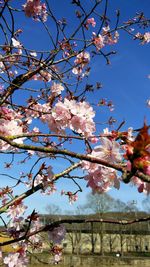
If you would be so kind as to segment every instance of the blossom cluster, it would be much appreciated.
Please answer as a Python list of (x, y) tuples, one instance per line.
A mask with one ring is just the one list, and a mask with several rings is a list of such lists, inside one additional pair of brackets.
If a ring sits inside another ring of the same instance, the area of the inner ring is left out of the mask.
[(141, 39), (141, 44), (146, 44), (150, 42), (150, 32), (146, 32), (143, 34), (139, 32), (135, 34), (135, 38), (139, 39), (140, 41)]
[[(113, 186), (118, 189), (119, 189), (120, 183), (116, 172), (113, 168), (109, 168), (101, 165), (101, 164), (92, 163), (83, 161), (82, 166), (82, 168), (88, 172), (84, 179), (88, 181), (87, 186), (91, 186), (93, 193), (102, 193), (107, 191)], [(119, 143), (106, 137), (101, 137), (103, 138), (100, 138), (101, 145), (95, 147), (90, 155), (92, 157), (100, 159), (107, 161), (111, 163), (118, 163), (122, 161), (122, 156), (120, 152), (121, 149)]]
[(11, 234), (11, 230), (14, 229), (17, 231), (20, 231), (21, 228), (24, 220), (22, 216), (23, 216), (27, 208), (28, 207), (24, 205), (22, 201), (17, 201), (13, 204), (15, 205), (10, 206), (7, 211), (7, 215), (10, 219), (9, 228)]
[(77, 75), (81, 74), (86, 65), (90, 62), (90, 56), (89, 52), (84, 51), (84, 52), (79, 53), (76, 57), (75, 61), (74, 62), (75, 66), (72, 70), (72, 72), (75, 74), (79, 74)]
[(115, 31), (114, 35), (111, 34), (109, 24), (107, 27), (103, 27), (103, 29), (102, 34), (98, 34), (98, 36), (94, 31), (93, 34), (93, 38), (92, 40), (94, 45), (96, 46), (97, 50), (99, 50), (103, 48), (104, 46), (108, 44), (108, 45), (112, 45), (117, 43), (119, 38), (119, 34), (118, 31)]
[(48, 233), (49, 240), (55, 244), (60, 244), (65, 237), (66, 233), (66, 229), (65, 229), (64, 225), (60, 224), (62, 225), (60, 225), (57, 227), (55, 227), (50, 231)]
[[(11, 136), (21, 134), (23, 133), (23, 129), (22, 120), (21, 121), (22, 116), (18, 113), (17, 113), (13, 110), (7, 106), (4, 106), (0, 107), (0, 126), (1, 124), (0, 130), (0, 134), (3, 136)], [(0, 150), (4, 151), (6, 150), (13, 149), (10, 145), (5, 142), (1, 140), (0, 141)], [(21, 144), (23, 143), (23, 138), (19, 138), (21, 139), (16, 139), (15, 142)]]
[(26, 251), (22, 249), (20, 249), (17, 253), (13, 252), (8, 254), (8, 256), (5, 256), (4, 259), (4, 264), (7, 264), (8, 267), (17, 267), (15, 266), (22, 267), (26, 267), (28, 264), (28, 259), (26, 253)]
[(138, 177), (134, 176), (133, 176), (131, 180), (132, 184), (136, 186), (137, 186), (139, 194), (140, 193), (144, 193), (148, 195), (150, 194), (150, 184), (146, 182), (142, 181)]
[[(28, 260), (27, 253), (30, 247), (30, 251), (32, 248), (35, 252), (35, 248), (42, 250), (42, 240), (40, 234), (34, 234), (33, 236), (32, 233), (39, 230), (42, 225), (38, 217), (35, 214), (28, 217), (29, 222), (31, 219), (30, 228), (28, 234), (30, 233), (31, 235), (26, 241), (20, 241), (16, 243), (18, 244), (13, 245), (14, 252), (9, 253), (8, 255), (4, 257), (3, 262), (9, 267), (15, 267), (17, 266), (24, 267), (28, 266)], [(23, 223), (25, 223), (25, 222), (24, 218), (20, 217), (22, 215), (20, 214), (24, 213), (26, 207), (24, 206), (22, 202), (20, 202), (20, 203), (16, 208), (17, 212), (16, 212), (14, 207), (11, 208), (11, 212), (9, 209), (9, 214), (12, 220), (18, 216), (19, 216), (19, 218), (22, 218), (22, 224), (19, 225), (22, 226), (22, 231), (23, 229)], [(13, 225), (13, 229), (9, 223), (8, 233), (9, 231), (10, 236), (12, 236), (18, 238), (20, 237), (20, 232), (22, 236), (22, 233), (16, 227), (16, 225)]]
[(47, 195), (49, 195), (55, 192), (56, 190), (56, 188), (54, 182), (53, 183), (52, 178), (54, 174), (52, 170), (52, 167), (50, 166), (46, 168), (46, 172), (48, 173), (44, 174), (39, 174), (33, 179), (35, 180), (30, 180), (30, 178), (28, 182), (26, 182), (26, 186), (29, 187), (38, 186), (36, 185), (42, 184), (42, 194)]
[(70, 191), (65, 192), (64, 190), (61, 190), (61, 195), (65, 195), (68, 196), (69, 202), (71, 204), (73, 204), (76, 200), (77, 202), (78, 196), (77, 194)]
[(25, 4), (23, 5), (24, 11), (27, 17), (33, 17), (34, 20), (39, 20), (40, 17), (41, 19), (41, 20), (45, 22), (47, 19), (47, 9), (45, 3), (42, 4), (40, 0), (27, 0)]
[(88, 137), (92, 136), (95, 131), (95, 124), (93, 120), (95, 113), (92, 107), (88, 103), (84, 101), (82, 102), (78, 102), (75, 100), (70, 100), (66, 98), (65, 98), (63, 102), (62, 101), (58, 101), (53, 108), (49, 107), (49, 103), (43, 104), (38, 103), (32, 106), (32, 110), (26, 110), (26, 112), (29, 117), (36, 118), (40, 118), (42, 122), (47, 123), (49, 128), (52, 132), (59, 133), (64, 133), (65, 128), (69, 128), (74, 131), (87, 137)]

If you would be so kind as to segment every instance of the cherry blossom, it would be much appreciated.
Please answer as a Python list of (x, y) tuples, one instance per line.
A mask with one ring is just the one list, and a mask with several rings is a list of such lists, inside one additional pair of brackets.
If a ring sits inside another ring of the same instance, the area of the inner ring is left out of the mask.
[[(100, 193), (108, 191), (113, 185), (115, 188), (119, 189), (120, 185), (119, 179), (117, 178), (117, 174), (115, 170), (114, 169), (105, 167), (101, 165), (95, 163), (91, 163), (83, 161), (82, 165), (83, 169), (87, 171), (88, 173), (85, 177), (85, 178), (88, 182), (87, 186), (91, 186), (93, 193), (98, 192)], [(108, 161), (113, 163), (122, 161), (122, 156), (120, 153), (120, 146), (117, 142), (106, 137), (101, 137), (103, 138), (100, 138), (101, 145), (95, 147), (90, 155), (92, 157), (96, 157), (100, 159)]]
[(82, 73), (83, 69), (90, 61), (90, 55), (89, 53), (84, 51), (84, 52), (79, 53), (76, 57), (75, 62), (74, 60), (75, 66), (72, 71), (73, 73), (78, 75)]
[(54, 264), (58, 264), (61, 260), (62, 256), (61, 258), (62, 254), (63, 253), (58, 253), (60, 254), (55, 254), (54, 257)]
[(95, 46), (96, 46), (97, 50), (101, 50), (105, 45), (112, 45), (117, 43), (119, 38), (119, 34), (116, 30), (113, 36), (110, 32), (110, 28), (108, 25), (107, 27), (103, 27), (103, 31), (102, 34), (98, 34), (98, 36), (94, 31), (92, 34), (92, 41)]
[(42, 175), (40, 174), (39, 174), (35, 177), (34, 182), (29, 180), (29, 182), (26, 182), (26, 186), (29, 187), (38, 186), (36, 185), (42, 184), (42, 189), (41, 191), (43, 195), (49, 195), (55, 192), (56, 192), (56, 187), (53, 181), (52, 180), (52, 176), (53, 178), (54, 174), (52, 170), (52, 167), (50, 166), (46, 168), (46, 174), (43, 173)]
[(25, 13), (27, 17), (33, 17), (36, 21), (37, 19), (38, 21), (40, 16), (41, 18), (44, 22), (47, 20), (47, 11), (45, 3), (43, 4), (42, 5), (40, 0), (27, 0), (25, 4), (23, 6)]
[(66, 233), (66, 229), (65, 229), (64, 225), (61, 224), (60, 226), (54, 228), (50, 231), (48, 232), (49, 240), (53, 242), (55, 244), (60, 244), (65, 237)]
[(4, 73), (5, 67), (4, 63), (1, 61), (2, 56), (0, 54), (0, 72), (1, 74)]
[(51, 72), (47, 70), (41, 70), (40, 73), (33, 76), (32, 79), (36, 81), (39, 80), (39, 81), (50, 82), (52, 77)]
[(64, 102), (60, 101), (58, 101), (52, 109), (49, 105), (50, 104), (45, 104), (41, 105), (40, 103), (35, 104), (37, 105), (32, 105), (32, 111), (28, 110), (26, 111), (26, 115), (31, 118), (40, 118), (41, 121), (48, 124), (49, 127), (52, 132), (60, 133), (64, 133), (65, 128), (69, 128), (72, 130), (82, 134), (88, 137), (89, 136), (91, 137), (95, 131), (95, 124), (93, 120), (95, 113), (92, 107), (88, 103), (84, 101), (80, 103), (74, 100), (69, 100), (65, 97)]
[(7, 264), (8, 267), (26, 267), (28, 264), (28, 257), (27, 259), (26, 255), (22, 255), (21, 253), (9, 253), (8, 256), (4, 257), (4, 264)]
[(12, 45), (16, 48), (20, 48), (21, 46), (20, 42), (13, 38), (11, 39), (12, 41)]
[(62, 257), (62, 248), (58, 245), (54, 245), (51, 250), (51, 251), (54, 256), (52, 263), (53, 261), (53, 264), (57, 264), (61, 261)]
[[(22, 134), (23, 132), (23, 128), (21, 119), (21, 115), (16, 113), (16, 112), (11, 109), (10, 108), (6, 106), (7, 107), (2, 106), (0, 109), (0, 123), (1, 125), (0, 134), (4, 136), (14, 136), (18, 134)], [(0, 149), (3, 150), (13, 149), (10, 145), (5, 143), (4, 141), (0, 141)], [(16, 139), (15, 142), (18, 143), (22, 144), (24, 139), (22, 138), (18, 139)]]
[(111, 168), (107, 168), (100, 165), (94, 170), (88, 170), (89, 174), (85, 176), (85, 180), (87, 180), (88, 181), (87, 186), (90, 187), (91, 187), (93, 193), (103, 193), (108, 191), (113, 186), (118, 189), (119, 189), (120, 185), (120, 183), (117, 177), (116, 171), (115, 171)]
[(78, 197), (78, 195), (77, 194), (70, 191), (66, 192), (63, 190), (61, 190), (61, 195), (65, 195), (68, 196), (69, 199), (69, 203), (72, 204), (76, 201), (77, 201)]
[(110, 162), (114, 163), (115, 162), (121, 162), (122, 158), (122, 155), (120, 153), (120, 146), (117, 142), (106, 137), (101, 137), (103, 138), (100, 138), (101, 145), (100, 146), (96, 146), (93, 151), (91, 155), (102, 159), (107, 160)]
[(148, 195), (150, 194), (150, 184), (146, 182), (141, 181), (138, 177), (134, 176), (133, 176), (131, 181), (134, 185), (138, 187), (138, 192), (140, 193), (144, 193)]
[(150, 41), (150, 32), (146, 32), (145, 34), (144, 32), (142, 44), (149, 43)]
[(98, 34), (98, 37), (95, 32), (91, 33), (93, 34), (93, 36), (92, 40), (97, 49), (98, 50), (102, 49), (105, 45), (105, 40), (104, 36), (103, 36), (100, 34)]
[(51, 91), (55, 96), (56, 94), (56, 96), (61, 94), (61, 93), (64, 89), (64, 87), (60, 84), (54, 82), (52, 86), (51, 87)]
[(88, 19), (87, 20), (85, 26), (86, 29), (90, 28), (89, 27), (90, 24), (91, 26), (94, 27), (96, 26), (96, 22), (94, 18), (90, 18)]
[[(37, 250), (38, 248), (41, 252), (43, 249), (43, 245), (42, 238), (40, 234), (37, 234), (30, 236), (29, 239), (32, 245), (31, 246), (31, 250), (33, 246), (34, 249), (34, 245), (37, 246)], [(39, 217), (35, 215), (36, 216), (32, 216), (31, 214), (32, 218), (32, 220), (30, 229), (30, 233), (32, 233), (39, 230), (43, 225), (43, 223), (41, 222)], [(29, 216), (28, 220), (29, 219), (30, 221), (31, 217)]]
[(150, 107), (150, 99), (148, 99), (147, 102), (147, 106)]
[(13, 219), (18, 218), (16, 217), (23, 215), (21, 214), (25, 214), (24, 213), (27, 208), (28, 207), (24, 205), (23, 202), (19, 201), (21, 202), (17, 202), (13, 205), (9, 207), (7, 213), (10, 218)]

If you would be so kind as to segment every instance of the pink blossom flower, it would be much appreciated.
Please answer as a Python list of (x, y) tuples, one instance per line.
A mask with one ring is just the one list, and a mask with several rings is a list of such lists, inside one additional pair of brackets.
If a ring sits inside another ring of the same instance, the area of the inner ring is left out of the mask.
[(69, 203), (72, 204), (76, 201), (77, 201), (78, 197), (78, 195), (76, 194), (71, 193), (73, 192), (67, 192), (67, 194), (69, 198)]
[(69, 125), (70, 118), (71, 120), (71, 115), (69, 110), (68, 109), (65, 105), (65, 104), (59, 101), (55, 106), (53, 110), (52, 111), (52, 115), (55, 120), (55, 122), (60, 126), (58, 127), (65, 128)]
[(37, 57), (37, 53), (35, 52), (30, 52), (30, 55), (33, 57)]
[(133, 135), (133, 128), (131, 127), (128, 128), (127, 137), (129, 141), (134, 141), (135, 139), (135, 137)]
[[(0, 110), (0, 123), (1, 127), (0, 130), (0, 134), (6, 136), (13, 136), (18, 135), (23, 133), (23, 129), (22, 125), (21, 116), (19, 113), (17, 113), (11, 109), (7, 107), (1, 107)], [(0, 141), (0, 150), (4, 150), (13, 149), (10, 145), (3, 141)], [(15, 139), (15, 142), (21, 144), (23, 143), (24, 138), (18, 138), (20, 139)]]
[(53, 250), (51, 250), (54, 255), (53, 264), (57, 264), (61, 261), (62, 257), (61, 259), (62, 253), (62, 248), (60, 246), (56, 245), (54, 245), (52, 249)]
[(46, 6), (45, 4), (41, 4), (40, 0), (27, 0), (25, 4), (23, 6), (25, 13), (26, 16), (28, 17), (32, 17), (36, 20), (39, 20), (39, 16), (44, 22), (47, 20), (47, 14), (48, 16)]
[(14, 231), (19, 231), (22, 227), (24, 222), (24, 218), (22, 217), (14, 217), (14, 219), (13, 217), (11, 221), (10, 219), (9, 225), (8, 223), (9, 229), (13, 228), (16, 230)]
[(21, 55), (22, 53), (22, 47), (21, 43), (14, 38), (10, 39), (12, 40), (12, 45), (14, 48), (18, 48), (18, 54)]
[(141, 181), (138, 177), (134, 176), (135, 177), (132, 177), (131, 181), (134, 185), (138, 187), (138, 192), (141, 193), (143, 192), (144, 193), (148, 195), (150, 194), (150, 184), (146, 182)]
[(38, 80), (46, 82), (50, 82), (51, 80), (51, 72), (47, 70), (42, 70), (41, 69), (40, 74), (37, 74), (32, 77), (33, 80)]
[(57, 264), (61, 261), (62, 257), (62, 253), (58, 253), (60, 254), (55, 254), (54, 257), (54, 264)]
[(94, 131), (95, 131), (95, 124), (93, 120), (93, 118), (95, 115), (95, 113), (93, 109), (88, 103), (84, 101), (80, 103), (77, 102), (73, 100), (69, 101), (66, 98), (64, 102), (64, 103), (66, 107), (70, 110), (71, 115), (70, 128), (75, 131), (79, 133), (83, 134), (88, 137), (89, 135), (90, 137), (92, 136)]
[[(99, 164), (83, 161), (82, 164), (82, 168), (87, 171), (88, 174), (85, 176), (85, 180), (89, 181), (88, 182), (87, 186), (91, 187), (93, 191), (93, 193), (98, 192), (100, 193), (105, 192), (109, 190), (111, 186), (114, 186), (118, 190), (120, 186), (120, 182), (118, 178), (115, 170), (111, 168), (105, 167)], [(101, 145), (95, 147), (90, 155), (91, 157), (95, 157), (101, 159), (114, 163), (116, 162), (120, 162), (122, 159), (122, 157), (120, 153), (120, 146), (117, 142), (113, 140), (109, 140), (108, 138), (104, 137), (102, 137), (101, 139), (100, 137)]]
[(95, 32), (93, 32), (93, 36), (92, 40), (97, 49), (98, 50), (102, 49), (105, 45), (105, 40), (104, 36), (103, 36), (100, 34), (97, 36)]
[(19, 253), (9, 253), (8, 256), (7, 255), (4, 259), (4, 264), (7, 264), (8, 266), (9, 267), (26, 267), (28, 264), (28, 260), (26, 256), (27, 255), (22, 255)]
[(60, 226), (54, 228), (50, 231), (48, 232), (49, 240), (53, 242), (55, 244), (60, 244), (65, 237), (66, 233), (66, 229), (65, 229), (64, 225), (61, 224)]
[(149, 98), (146, 102), (148, 107), (150, 107), (150, 100)]
[(84, 52), (79, 53), (76, 58), (74, 62), (75, 64), (75, 66), (72, 71), (73, 73), (78, 75), (82, 73), (84, 67), (89, 63), (90, 59), (90, 54), (88, 52), (84, 51)]
[(113, 36), (109, 33), (105, 36), (105, 43), (111, 45), (116, 44), (118, 42), (119, 36), (119, 34), (116, 30)]
[(57, 83), (54, 82), (52, 86), (51, 87), (51, 92), (56, 96), (61, 94), (61, 93), (64, 89), (64, 88), (61, 84)]
[(20, 42), (18, 41), (14, 38), (10, 39), (12, 40), (12, 45), (16, 48), (20, 48), (21, 46)]
[(120, 153), (120, 144), (113, 140), (111, 140), (105, 137), (102, 137), (100, 138), (101, 144), (100, 146), (96, 146), (93, 151), (91, 155), (108, 161), (113, 163), (116, 162), (121, 162), (122, 158), (122, 157)]
[(150, 32), (146, 32), (143, 36), (143, 39), (142, 44), (149, 43), (150, 41)]
[(96, 25), (95, 19), (94, 18), (91, 18), (87, 19), (85, 26), (87, 30), (88, 28), (89, 27), (87, 26), (92, 25), (92, 27), (95, 27)]
[[(41, 222), (39, 217), (35, 217), (37, 218), (33, 219), (30, 227), (30, 233), (37, 231), (43, 226), (42, 222)], [(42, 249), (42, 239), (41, 235), (37, 234), (30, 236), (29, 239), (33, 245), (35, 244), (39, 244), (40, 249)]]
[[(3, 62), (1, 61), (2, 57), (0, 54), (0, 73), (4, 73), (5, 70), (5, 66)], [(1, 85), (1, 87), (2, 87), (2, 86)]]
[(111, 168), (107, 168), (101, 165), (98, 165), (98, 163), (96, 169), (91, 171), (91, 169), (89, 169), (87, 177), (86, 175), (84, 179), (88, 181), (87, 186), (90, 186), (92, 189), (93, 193), (102, 193), (107, 192), (110, 188), (110, 187), (114, 186), (115, 188), (119, 189), (120, 183), (118, 179), (117, 178), (116, 171)]
[(18, 203), (16, 202), (17, 203), (11, 206), (10, 205), (7, 211), (8, 216), (12, 219), (14, 219), (21, 216), (23, 213), (24, 215), (24, 213), (27, 208), (28, 207), (24, 205), (23, 202)]

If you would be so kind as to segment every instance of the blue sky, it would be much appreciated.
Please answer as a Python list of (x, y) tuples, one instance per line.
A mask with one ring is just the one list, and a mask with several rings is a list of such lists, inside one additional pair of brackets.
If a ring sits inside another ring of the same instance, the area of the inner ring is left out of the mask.
[[(144, 119), (145, 117), (149, 125), (150, 123), (150, 109), (146, 105), (146, 101), (150, 96), (150, 81), (148, 78), (150, 71), (149, 57), (150, 51), (150, 44), (141, 45), (138, 41), (133, 41), (131, 37), (124, 32), (120, 32), (120, 38), (119, 43), (111, 48), (117, 52), (116, 55), (111, 56), (111, 64), (107, 66), (103, 57), (95, 57), (92, 64), (92, 70), (89, 79), (89, 84), (95, 83), (99, 81), (103, 84), (103, 88), (98, 92), (98, 96), (95, 94), (90, 94), (88, 97), (91, 102), (96, 102), (98, 98), (107, 98), (108, 100), (112, 100), (115, 106), (115, 110), (111, 113), (105, 108), (98, 107), (97, 109), (96, 121), (102, 123), (106, 122), (110, 116), (113, 116), (117, 121), (115, 128), (124, 120), (125, 120), (124, 130), (131, 126), (138, 128), (142, 127)], [(71, 190), (72, 184), (67, 180), (61, 180), (58, 184), (58, 192), (48, 197), (42, 196), (37, 193), (26, 201), (29, 206), (30, 212), (35, 206), (38, 212), (45, 212), (45, 207), (49, 204), (58, 204), (64, 210), (74, 210), (77, 206), (85, 203), (86, 199), (86, 195), (90, 190), (86, 188), (86, 184), (83, 180), (82, 185), (85, 191), (80, 194), (78, 202), (71, 206), (70, 206), (66, 197), (61, 197), (60, 194), (61, 189), (65, 187)], [(35, 22), (30, 19), (18, 14), (16, 20), (18, 28), (23, 27), (23, 33), (19, 39), (28, 49), (50, 49), (48, 36), (44, 33), (43, 27), (39, 22)], [(111, 24), (115, 23), (115, 10), (120, 9), (120, 21), (125, 21), (135, 16), (136, 11), (144, 11), (145, 15), (150, 17), (149, 1), (133, 0), (114, 0), (112, 1), (108, 1), (108, 16), (110, 16)], [(141, 202), (145, 195), (138, 193), (136, 188), (129, 185), (122, 185), (119, 191), (113, 189), (109, 192), (114, 198), (118, 198), (125, 202), (135, 200), (137, 200), (140, 208), (141, 206)], [(74, 20), (72, 16), (70, 16), (71, 9), (66, 5), (71, 1), (56, 0), (58, 1), (49, 1), (52, 5), (57, 14), (58, 18), (67, 17), (69, 26), (71, 31), (74, 26)], [(52, 162), (55, 171), (62, 170), (65, 165), (62, 163)], [(19, 166), (16, 162), (15, 175), (20, 171)], [(108, 125), (98, 126), (100, 131)], [(29, 168), (32, 163), (32, 161), (26, 166), (25, 171)], [(47, 24), (53, 32), (54, 30), (53, 25)], [(19, 1), (19, 5), (23, 4), (26, 1)], [(20, 95), (16, 95), (16, 99), (19, 99)], [(9, 173), (13, 175), (13, 172), (8, 170)], [(6, 181), (2, 181), (2, 185)], [(6, 171), (2, 169), (1, 172)]]

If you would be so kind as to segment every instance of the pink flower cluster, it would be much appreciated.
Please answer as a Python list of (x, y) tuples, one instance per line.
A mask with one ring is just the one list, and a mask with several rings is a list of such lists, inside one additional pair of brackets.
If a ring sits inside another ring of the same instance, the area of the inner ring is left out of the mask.
[(39, 81), (50, 82), (52, 77), (52, 75), (50, 71), (45, 69), (46, 70), (42, 70), (39, 72), (40, 73), (35, 75), (31, 78), (36, 81), (38, 80)]
[[(23, 134), (23, 128), (21, 119), (21, 115), (10, 108), (6, 106), (7, 107), (2, 106), (1, 108), (0, 106), (0, 126), (1, 124), (0, 131), (0, 135), (5, 136), (14, 136), (19, 134)], [(13, 149), (10, 145), (5, 142), (1, 140), (0, 143), (0, 150), (11, 150)], [(18, 138), (20, 139), (15, 139), (15, 142), (18, 143), (23, 143), (23, 138)]]
[(49, 240), (53, 242), (55, 244), (60, 244), (65, 237), (66, 233), (66, 229), (65, 229), (64, 225), (61, 224), (60, 226), (54, 228), (50, 231), (48, 233)]
[(68, 196), (69, 200), (69, 203), (72, 204), (76, 201), (77, 201), (78, 197), (78, 195), (77, 194), (70, 191), (66, 192), (63, 190), (61, 191), (61, 195), (65, 195)]
[(65, 237), (66, 233), (66, 229), (65, 229), (64, 225), (60, 224), (62, 225), (57, 226), (59, 227), (54, 227), (50, 232), (49, 230), (48, 235), (50, 242), (53, 242), (54, 246), (52, 248), (52, 250), (51, 250), (54, 256), (53, 261), (54, 264), (58, 264), (61, 260), (62, 256), (62, 249), (59, 245)]
[(64, 88), (60, 83), (56, 83), (54, 81), (51, 87), (51, 91), (53, 95), (54, 93), (54, 96), (57, 96), (61, 94), (61, 93), (64, 89)]
[(139, 194), (140, 193), (144, 193), (148, 195), (149, 193), (150, 195), (150, 184), (146, 182), (141, 181), (138, 177), (134, 176), (131, 181), (135, 186), (137, 186)]
[(94, 18), (91, 18), (87, 19), (87, 20), (84, 26), (86, 26), (84, 27), (88, 30), (90, 24), (93, 28), (94, 27), (96, 26), (96, 22)]
[(150, 32), (146, 32), (143, 36), (144, 40), (143, 39), (143, 43), (149, 43), (150, 41)]
[[(84, 135), (87, 137), (92, 136), (92, 135), (95, 130), (95, 124), (93, 120), (93, 118), (95, 115), (95, 113), (92, 107), (86, 102), (78, 102), (74, 100), (69, 100), (65, 97), (64, 103), (59, 101), (55, 106), (53, 110), (52, 111), (52, 116), (55, 123), (56, 128), (56, 132), (66, 128), (67, 127), (76, 132)], [(54, 126), (54, 124), (49, 120), (49, 126), (51, 130)]]
[(135, 38), (136, 38), (142, 41), (141, 44), (145, 44), (150, 42), (150, 32), (147, 32), (143, 34), (139, 32), (135, 34)]
[(117, 142), (106, 137), (101, 137), (100, 139), (101, 145), (95, 147), (92, 153), (92, 157), (93, 156), (97, 157), (101, 159), (107, 160), (107, 161), (112, 163), (121, 162), (122, 158), (122, 155), (120, 153), (120, 144)]
[(55, 106), (51, 108), (48, 103), (43, 105), (38, 103), (32, 106), (32, 110), (30, 112), (27, 108), (26, 113), (28, 117), (36, 118), (40, 118), (44, 123), (48, 123), (49, 128), (52, 132), (59, 133), (64, 133), (65, 128), (70, 128), (70, 129), (87, 137), (91, 137), (95, 131), (95, 124), (93, 120), (95, 113), (92, 107), (88, 103), (84, 101), (82, 102), (78, 102), (74, 100), (69, 100), (65, 97), (64, 102), (60, 101), (57, 102)]
[(97, 34), (94, 32), (93, 31), (93, 36), (92, 40), (97, 49), (98, 50), (102, 49), (104, 46), (108, 44), (108, 45), (112, 45), (117, 43), (119, 38), (119, 34), (116, 30), (113, 36), (110, 32), (110, 27), (108, 26), (103, 28), (102, 34), (95, 35)]
[(56, 192), (56, 188), (54, 182), (52, 180), (52, 176), (53, 178), (54, 174), (52, 170), (52, 167), (50, 166), (46, 168), (46, 174), (38, 174), (34, 180), (34, 182), (29, 180), (30, 181), (26, 183), (27, 188), (28, 187), (32, 187), (33, 185), (36, 186), (40, 184), (41, 182), (43, 187), (42, 190), (42, 194), (47, 195), (49, 195), (55, 192)]
[(47, 19), (47, 9), (45, 3), (41, 4), (40, 0), (27, 0), (25, 4), (23, 6), (25, 13), (26, 16), (29, 17), (33, 17), (35, 21), (36, 20), (40, 20), (38, 19), (41, 18), (41, 20), (45, 22)]
[(117, 189), (121, 188), (120, 187), (120, 183), (118, 179), (117, 180), (117, 175), (115, 170), (111, 168), (104, 167), (101, 165), (97, 165), (97, 167), (95, 170), (91, 171), (89, 168), (88, 172), (90, 173), (86, 176), (85, 175), (85, 180), (87, 180), (88, 181), (87, 186), (88, 188), (88, 186), (92, 188), (92, 192), (95, 193), (102, 193), (106, 192), (113, 186)]
[(146, 102), (148, 107), (150, 107), (150, 99), (146, 99), (148, 100)]
[(76, 57), (75, 62), (74, 60), (75, 66), (72, 70), (73, 73), (78, 75), (81, 74), (84, 68), (90, 61), (90, 55), (89, 53), (84, 51), (84, 52), (79, 53)]
[(25, 212), (27, 208), (28, 207), (24, 205), (22, 201), (18, 202), (20, 203), (17, 202), (13, 205), (9, 207), (7, 211), (7, 215), (10, 219), (9, 226), (9, 228), (14, 228), (18, 231), (19, 231), (21, 227), (24, 220), (22, 216)]
[[(43, 242), (42, 242), (43, 240), (40, 234), (35, 234), (29, 237), (30, 244), (29, 242), (30, 245), (31, 243), (31, 250), (33, 246), (34, 251), (36, 250), (34, 249), (36, 246), (38, 250), (39, 248), (41, 252), (43, 248)], [(41, 222), (39, 217), (37, 216), (34, 217), (36, 218), (32, 218), (32, 222), (30, 228), (30, 233), (37, 231), (43, 226), (42, 222)]]
[[(82, 165), (83, 169), (87, 171), (88, 175), (85, 176), (85, 180), (89, 181), (88, 182), (87, 186), (89, 186), (93, 189), (93, 193), (99, 192), (97, 193), (102, 193), (107, 191), (113, 186), (118, 189), (119, 189), (120, 185), (119, 180), (118, 180), (116, 171), (114, 169), (103, 166), (99, 164), (83, 161)], [(101, 144), (101, 145), (95, 147), (90, 155), (92, 157), (97, 158), (113, 163), (121, 162), (122, 158), (121, 154), (120, 153), (120, 146), (116, 141), (103, 137), (104, 138), (100, 138)]]
[(17, 267), (15, 266), (22, 267), (26, 267), (28, 264), (28, 259), (25, 252), (24, 253), (22, 252), (18, 252), (16, 253), (9, 253), (8, 256), (7, 255), (4, 259), (4, 264), (7, 264), (8, 267)]
[(51, 250), (51, 251), (54, 256), (52, 263), (53, 264), (58, 264), (62, 259), (62, 248), (58, 245), (54, 245)]

